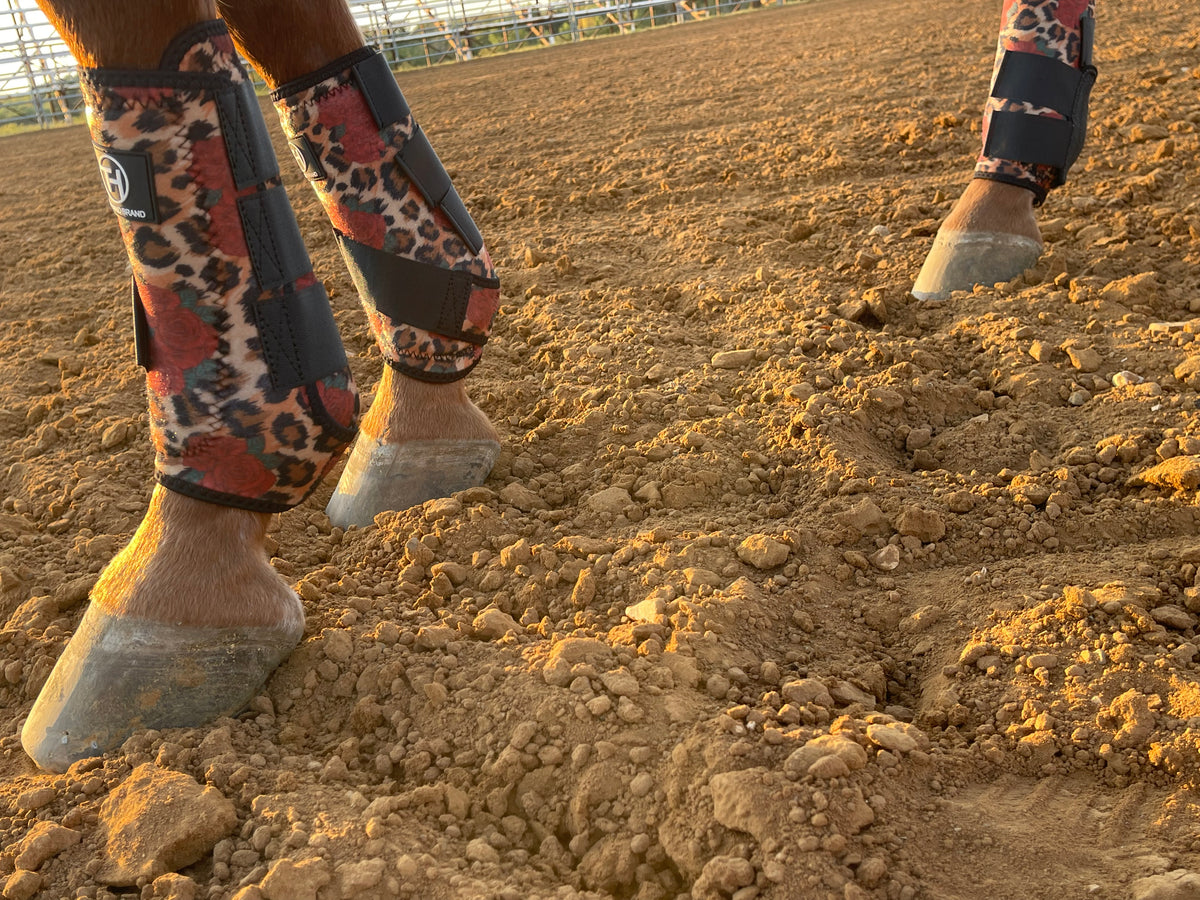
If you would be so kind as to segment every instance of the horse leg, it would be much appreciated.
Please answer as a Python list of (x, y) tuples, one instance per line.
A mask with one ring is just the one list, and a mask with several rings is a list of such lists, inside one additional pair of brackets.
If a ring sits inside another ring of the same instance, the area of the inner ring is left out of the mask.
[(239, 47), (274, 90), (273, 97), (291, 147), (335, 227), (337, 240), (365, 307), (376, 342), (386, 363), (360, 436), (327, 510), (335, 525), (369, 524), (377, 512), (407, 507), (484, 482), (499, 451), (499, 437), (487, 418), (467, 397), (463, 380), (479, 361), (499, 300), (499, 284), (482, 238), (413, 117), (382, 57), (367, 48), (344, 0), (305, 0), (289, 6), (287, 35), (280, 40), (277, 4), (264, 0), (219, 0), (219, 7)]
[(146, 368), (157, 482), (145, 517), (133, 538), (101, 574), (82, 622), (41, 692), (21, 732), (26, 751), (42, 767), (62, 772), (75, 760), (117, 747), (136, 729), (197, 725), (239, 711), (298, 640), (304, 625), (300, 600), (270, 565), (264, 542), (269, 515), (301, 502), (352, 439), (357, 397), (323, 289), (314, 277), (282, 190), (261, 112), (211, 0), (131, 0), (118, 6), (78, 0), (39, 0), (84, 67), (80, 75), (102, 180), (119, 223), (132, 268), (138, 356)]
[(1061, 0), (1056, 4), (1035, 0), (1005, 0), (990, 97), (984, 110), (982, 150), (972, 180), (942, 225), (912, 291), (920, 299), (944, 299), (951, 291), (1010, 280), (1032, 265), (1041, 253), (1042, 241), (1035, 214), (1051, 189), (1064, 183), (1067, 171), (1082, 148), (1087, 114), (1087, 99), (1095, 72), (1091, 57), (1093, 0)]

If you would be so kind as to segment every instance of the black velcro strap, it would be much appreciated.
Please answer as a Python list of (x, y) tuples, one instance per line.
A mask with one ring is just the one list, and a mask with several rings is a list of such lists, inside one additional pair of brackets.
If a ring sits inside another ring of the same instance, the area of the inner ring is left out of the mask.
[(477, 284), (483, 287), (499, 287), (498, 281), (478, 278), (469, 272), (448, 269), (399, 256), (367, 246), (335, 232), (342, 253), (361, 298), (396, 322), (476, 345), (485, 343), (478, 336), (465, 334), (463, 330), (472, 289)]
[(136, 276), (131, 276), (131, 282), (132, 306), (135, 344), (135, 358), (136, 364), (148, 371), (152, 366), (151, 351), (151, 332), (147, 316), (141, 299)]
[(376, 52), (352, 66), (352, 73), (379, 128), (398, 123), (410, 116), (410, 109), (384, 57)]
[(443, 211), (451, 221), (457, 232), (474, 254), (478, 254), (483, 246), (482, 236), (462, 202), (437, 154), (419, 125), (414, 125), (413, 133), (397, 157), (397, 161), (421, 193), (429, 202)]
[(1069, 166), (1072, 143), (1075, 127), (1070, 121), (1018, 112), (998, 111), (992, 113), (983, 155), (1030, 165), (1048, 165), (1065, 172)]
[(284, 190), (280, 185), (239, 198), (237, 204), (254, 270), (260, 289), (269, 291), (293, 282), (311, 271), (311, 264), (292, 211)]
[(297, 291), (288, 292), (278, 297), (257, 302), (253, 306), (263, 354), (267, 363), (272, 385), (277, 390), (288, 390), (312, 383), (345, 367), (347, 359), (325, 290), (319, 282)]
[(1078, 69), (1055, 58), (1027, 52), (1005, 51), (990, 95), (995, 98), (1016, 102), (1027, 102), (1036, 107), (1051, 109), (1065, 116), (1071, 115), (1075, 99), (1083, 73)]
[(228, 89), (217, 92), (215, 96), (223, 134), (236, 187), (240, 189), (265, 182), (279, 175), (278, 165), (253, 88), (248, 79)]

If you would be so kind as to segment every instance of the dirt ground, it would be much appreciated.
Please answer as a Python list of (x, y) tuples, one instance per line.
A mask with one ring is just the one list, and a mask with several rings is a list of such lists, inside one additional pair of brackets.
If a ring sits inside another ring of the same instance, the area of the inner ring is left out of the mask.
[[(140, 372), (133, 360), (126, 264), (83, 126), (0, 140), (0, 623), (0, 881), (6, 898), (234, 898), (238, 900), (876, 898), (1200, 898), (1200, 507), (1200, 352), (1200, 33), (1192, 0), (1101, 2), (1100, 63), (1088, 149), (1040, 215), (1048, 252), (1022, 279), (926, 304), (906, 294), (938, 225), (969, 177), (992, 59), (998, 4), (992, 0), (832, 0), (399, 76), (494, 250), (505, 283), (502, 317), (470, 390), (504, 435), (504, 451), (486, 486), (342, 533), (321, 512), (333, 482), (273, 527), (277, 569), (296, 584), (308, 614), (305, 641), (243, 716), (206, 729), (140, 733), (115, 754), (54, 777), (35, 770), (17, 740), (34, 696), (79, 619), (94, 577), (138, 525), (153, 474)], [(289, 163), (284, 176), (362, 385), (374, 385), (381, 365), (315, 198)]]

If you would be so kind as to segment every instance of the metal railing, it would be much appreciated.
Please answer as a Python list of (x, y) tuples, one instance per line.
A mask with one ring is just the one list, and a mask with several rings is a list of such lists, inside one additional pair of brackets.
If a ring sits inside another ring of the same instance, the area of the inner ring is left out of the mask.
[[(349, 0), (349, 5), (367, 40), (379, 47), (394, 69), (429, 66), (471, 59), (521, 49), (540, 47), (686, 22), (784, 2), (780, 0), (551, 0), (546, 4), (528, 6), (529, 0)], [(74, 58), (31, 0), (0, 0), (0, 126), (51, 126), (80, 120), (83, 107)]]

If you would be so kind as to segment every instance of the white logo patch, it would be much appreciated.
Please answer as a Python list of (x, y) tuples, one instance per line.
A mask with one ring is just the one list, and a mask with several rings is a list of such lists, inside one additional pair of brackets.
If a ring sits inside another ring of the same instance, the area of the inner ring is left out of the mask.
[(118, 161), (111, 156), (105, 155), (100, 158), (100, 167), (105, 188), (112, 201), (117, 204), (122, 204), (129, 195), (130, 183), (127, 173)]
[(298, 165), (307, 173), (309, 166), (307, 161), (298, 147), (294, 144), (289, 143), (289, 147)]

